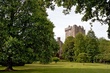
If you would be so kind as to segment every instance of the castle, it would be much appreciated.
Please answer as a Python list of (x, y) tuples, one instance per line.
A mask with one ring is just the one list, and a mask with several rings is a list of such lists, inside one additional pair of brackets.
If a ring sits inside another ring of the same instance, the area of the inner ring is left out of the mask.
[(80, 33), (85, 34), (85, 31), (83, 27), (82, 26), (72, 25), (74, 26), (69, 26), (66, 28), (65, 29), (65, 38), (69, 37), (67, 36), (71, 36), (75, 37), (77, 33), (82, 32)]
[[(82, 26), (72, 25), (74, 26), (69, 26), (66, 28), (65, 29), (65, 39), (69, 36), (73, 36), (74, 37), (78, 34), (76, 33), (82, 32), (80, 33), (85, 34), (85, 30)], [(62, 47), (63, 43), (60, 39), (60, 37), (58, 37), (57, 40), (58, 43), (60, 48), (59, 49), (57, 56), (60, 58), (62, 58), (62, 50), (63, 52)]]

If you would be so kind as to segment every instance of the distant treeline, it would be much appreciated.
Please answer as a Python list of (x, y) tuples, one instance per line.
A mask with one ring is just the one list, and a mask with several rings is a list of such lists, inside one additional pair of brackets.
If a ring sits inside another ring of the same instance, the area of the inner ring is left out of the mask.
[(88, 35), (84, 35), (80, 33), (77, 34), (75, 38), (71, 36), (67, 37), (63, 45), (63, 56), (62, 56), (65, 60), (79, 62), (89, 62), (94, 63), (92, 62), (105, 63), (110, 63), (110, 41), (103, 38), (97, 38), (95, 35), (94, 31), (90, 30), (87, 34)]

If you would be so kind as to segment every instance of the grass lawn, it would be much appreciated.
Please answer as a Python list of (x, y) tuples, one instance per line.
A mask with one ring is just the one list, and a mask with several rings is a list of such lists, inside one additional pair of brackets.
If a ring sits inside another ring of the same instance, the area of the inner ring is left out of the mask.
[[(110, 73), (110, 65), (104, 64), (92, 63), (94, 64), (90, 63), (78, 63), (64, 62), (57, 62), (59, 63), (54, 64), (56, 63), (53, 63), (45, 65), (39, 64), (40, 63), (27, 64), (24, 66), (19, 66), (13, 68), (16, 70), (18, 71), (7, 72), (3, 71), (5, 72), (0, 72), (1, 73)], [(0, 70), (1, 70), (5, 69), (5, 67), (0, 66)]]

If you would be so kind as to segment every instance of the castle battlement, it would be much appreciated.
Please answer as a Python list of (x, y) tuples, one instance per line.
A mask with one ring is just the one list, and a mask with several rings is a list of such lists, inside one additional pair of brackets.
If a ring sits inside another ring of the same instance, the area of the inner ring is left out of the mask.
[(68, 28), (65, 28), (65, 31), (71, 30), (72, 28), (72, 26), (68, 26)]
[(65, 29), (65, 37), (68, 38), (66, 37), (71, 36), (75, 37), (77, 33), (81, 32), (81, 33), (85, 34), (85, 30), (83, 26), (79, 26), (75, 25), (71, 26), (70, 25), (66, 28)]

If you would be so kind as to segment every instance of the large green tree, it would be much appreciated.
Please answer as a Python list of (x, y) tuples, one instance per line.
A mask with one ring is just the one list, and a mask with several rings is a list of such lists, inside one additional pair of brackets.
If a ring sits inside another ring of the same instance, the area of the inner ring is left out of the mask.
[(46, 7), (51, 7), (51, 5), (48, 6), (48, 1), (38, 0), (0, 0), (0, 59), (1, 61), (6, 63), (7, 69), (8, 70), (13, 70), (12, 65), (13, 67), (13, 62), (21, 62), (19, 61), (26, 63), (31, 60), (33, 61), (35, 59), (35, 55), (41, 62), (42, 63), (48, 63), (50, 61), (52, 53), (51, 46), (51, 42), (53, 38), (54, 34), (53, 31), (53, 27), (54, 29), (53, 23), (49, 22), (51, 21), (47, 19)]
[(75, 52), (74, 50), (75, 54), (75, 60), (78, 61), (80, 61), (78, 59), (78, 55), (80, 55), (80, 53), (85, 53), (86, 49), (86, 45), (85, 47), (86, 44), (85, 37), (86, 36), (81, 33), (78, 33), (75, 38), (74, 46), (76, 46), (74, 48)]
[(89, 57), (89, 61), (92, 62), (94, 62), (94, 57), (99, 53), (98, 44), (98, 40), (95, 35), (94, 31), (90, 30), (90, 32), (89, 30), (86, 36), (86, 53), (87, 53)]
[(63, 45), (63, 56), (65, 60), (74, 61), (74, 38), (72, 36), (68, 36), (70, 37), (67, 37)]

